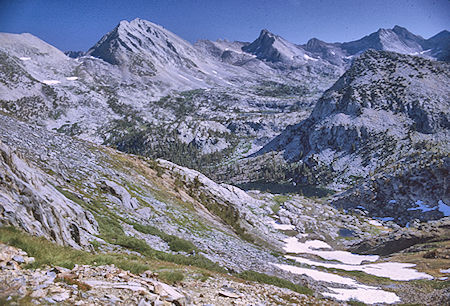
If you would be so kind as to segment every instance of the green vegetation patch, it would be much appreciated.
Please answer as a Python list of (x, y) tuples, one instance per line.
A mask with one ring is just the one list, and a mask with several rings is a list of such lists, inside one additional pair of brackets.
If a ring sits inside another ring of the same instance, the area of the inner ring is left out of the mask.
[(199, 251), (198, 250), (195, 245), (188, 241), (173, 235), (170, 235), (163, 232), (155, 227), (149, 225), (133, 224), (133, 228), (138, 231), (147, 234), (153, 235), (159, 237), (169, 244), (170, 249), (175, 252), (179, 252), (182, 251), (191, 254), (195, 251)]
[(255, 89), (255, 93), (260, 96), (277, 97), (295, 97), (297, 98), (305, 95), (309, 92), (306, 86), (297, 86), (279, 83), (271, 81), (267, 81), (269, 82), (265, 82), (260, 86)]
[(12, 227), (0, 227), (0, 242), (19, 248), (28, 253), (28, 255), (35, 258), (35, 262), (27, 265), (26, 268), (38, 268), (46, 265), (53, 266), (59, 266), (72, 269), (75, 264), (84, 265), (109, 265), (113, 264), (118, 267), (136, 274), (142, 273), (150, 268), (143, 260), (136, 256), (129, 256), (125, 259), (123, 254), (116, 254), (112, 253), (106, 254), (94, 254), (86, 251), (76, 250), (70, 247), (60, 246), (45, 239), (45, 238), (32, 236)]
[(158, 278), (164, 282), (168, 283), (169, 284), (175, 284), (181, 282), (184, 278), (185, 277), (183, 273), (179, 271), (163, 271), (158, 273)]
[(239, 212), (235, 209), (231, 203), (227, 202), (223, 204), (218, 203), (217, 201), (207, 196), (201, 191), (198, 196), (199, 201), (213, 214), (217, 216), (225, 223), (231, 226), (236, 234), (241, 238), (249, 242), (253, 243), (255, 242), (254, 237), (250, 234), (241, 226), (240, 221), (240, 217)]
[(307, 287), (295, 284), (287, 280), (265, 274), (252, 271), (244, 271), (235, 275), (235, 276), (246, 280), (266, 284), (273, 285), (282, 288), (286, 288), (301, 294), (311, 295), (315, 294), (313, 290)]
[(201, 255), (195, 255), (187, 256), (176, 254), (170, 254), (155, 250), (149, 247), (144, 241), (133, 237), (124, 236), (116, 238), (116, 244), (124, 247), (130, 250), (138, 252), (144, 256), (130, 255), (125, 256), (118, 253), (94, 254), (86, 251), (76, 250), (70, 247), (60, 246), (41, 237), (33, 237), (26, 233), (12, 227), (2, 227), (0, 230), (0, 241), (6, 244), (22, 249), (35, 259), (34, 263), (27, 265), (27, 268), (38, 268), (46, 265), (55, 266), (59, 266), (72, 269), (75, 264), (96, 266), (101, 265), (109, 265), (113, 264), (122, 269), (138, 274), (150, 269), (148, 262), (150, 260), (159, 260), (185, 266), (192, 266), (208, 270), (223, 273), (227, 272), (224, 268)]
[[(99, 225), (100, 237), (109, 243), (120, 246), (139, 253), (149, 260), (159, 260), (187, 266), (193, 266), (217, 272), (225, 272), (224, 268), (208, 259), (202, 255), (198, 254), (186, 256), (181, 254), (171, 254), (152, 249), (145, 241), (125, 234), (119, 221), (134, 225), (130, 221), (120, 217), (115, 214), (96, 201), (90, 204), (83, 201), (70, 192), (59, 188), (58, 190), (64, 194), (68, 198), (74, 201), (83, 207), (91, 211), (94, 215)], [(193, 253), (196, 249), (194, 245), (188, 241), (182, 239), (175, 236), (165, 234), (161, 232), (160, 235), (165, 237), (168, 241), (170, 248), (174, 251), (184, 251), (188, 253)], [(152, 228), (147, 228), (137, 225), (139, 229), (151, 232)]]

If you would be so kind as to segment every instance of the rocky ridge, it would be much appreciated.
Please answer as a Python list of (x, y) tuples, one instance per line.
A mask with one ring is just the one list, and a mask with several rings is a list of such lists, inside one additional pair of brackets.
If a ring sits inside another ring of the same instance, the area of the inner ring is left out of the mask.
[[(1, 114), (0, 137), (0, 224), (14, 226), (62, 245), (103, 254), (112, 252), (147, 260), (159, 260), (242, 276), (255, 271), (283, 279), (315, 290), (315, 295), (347, 300), (350, 293), (368, 303), (406, 301), (440, 303), (442, 268), (446, 263), (440, 235), (446, 237), (447, 219), (422, 225), (418, 222), (439, 219), (450, 214), (448, 194), (448, 87), (448, 64), (425, 59), (445, 56), (448, 32), (442, 32), (428, 41), (399, 27), (379, 31), (355, 42), (330, 44), (314, 39), (305, 46), (295, 45), (266, 30), (253, 42), (202, 41), (193, 46), (158, 25), (137, 18), (131, 22), (122, 22), (86, 54), (71, 54), (73, 59), (29, 34), (1, 34), (0, 104), (6, 115)], [(307, 191), (305, 195), (277, 195), (254, 191), (246, 192), (234, 186), (214, 182), (208, 176), (229, 180), (231, 172), (234, 182), (271, 178)], [(402, 246), (407, 255), (424, 242), (436, 243), (440, 247), (424, 255), (438, 258), (434, 268), (399, 263), (372, 254), (392, 254), (392, 245)], [(202, 302), (223, 298), (240, 298), (238, 293), (212, 281), (213, 293), (199, 293)], [(418, 278), (435, 289), (423, 296), (408, 294), (422, 283), (404, 281)], [(122, 151), (153, 157), (167, 157), (173, 162), (119, 153), (98, 143), (117, 147)], [(82, 273), (104, 274), (115, 268), (86, 266)], [(301, 185), (320, 185), (339, 190), (349, 189), (330, 198), (331, 190), (316, 186), (312, 193)], [(316, 98), (351, 64), (350, 69), (315, 103)], [(393, 275), (381, 267), (394, 265), (406, 275)], [(368, 48), (409, 53), (415, 56), (370, 50), (360, 54)], [(373, 275), (391, 278), (388, 282), (372, 279)], [(349, 247), (368, 256), (344, 252)], [(363, 263), (362, 258), (378, 261), (373, 264)], [(206, 175), (176, 163), (202, 170)], [(312, 194), (326, 199), (308, 199)], [(360, 271), (362, 275), (348, 273), (344, 271)], [(70, 136), (94, 141), (89, 143)]]
[[(359, 180), (362, 185), (346, 193), (333, 203), (338, 207), (356, 207), (360, 205), (366, 207), (374, 214), (399, 218), (403, 213), (405, 218), (412, 216), (413, 212), (407, 209), (415, 207), (414, 203), (418, 201), (426, 201), (435, 207), (440, 200), (447, 204), (448, 187), (444, 182), (448, 170), (447, 157), (449, 150), (447, 143), (449, 115), (448, 65), (415, 57), (380, 51), (367, 51), (353, 63), (352, 67), (322, 96), (308, 119), (289, 127), (257, 153), (253, 156), (275, 153), (281, 164), (284, 160), (294, 166), (287, 178), (301, 184), (311, 183), (308, 178), (314, 177), (314, 183), (338, 187), (341, 183), (352, 184)], [(384, 212), (381, 206), (392, 200), (397, 204), (392, 206), (399, 211)]]
[[(161, 146), (168, 142), (195, 152), (199, 156), (227, 149), (240, 155), (248, 145), (259, 147), (273, 137), (289, 122), (293, 123), (305, 111), (298, 106), (307, 106), (343, 72), (337, 67), (327, 74), (302, 72), (298, 74), (287, 74), (258, 60), (258, 69), (231, 64), (216, 59), (207, 52), (195, 47), (159, 25), (140, 19), (123, 21), (85, 54), (72, 58), (30, 34), (1, 34), (2, 69), (0, 91), (2, 109), (20, 118), (69, 135), (74, 135), (99, 143), (104, 143), (130, 151), (122, 134), (129, 129), (150, 141), (156, 139)], [(172, 152), (163, 151), (152, 157), (171, 157)], [(235, 141), (235, 134), (244, 138), (242, 142)], [(217, 141), (204, 141), (214, 135)], [(286, 115), (292, 119), (280, 119)], [(228, 126), (232, 120), (233, 127)]]
[[(350, 244), (369, 239), (378, 227), (371, 224), (368, 219), (343, 213), (318, 201), (307, 199), (301, 196), (284, 196), (253, 192), (247, 193), (233, 186), (215, 183), (199, 172), (163, 160), (155, 161), (125, 154), (20, 122), (8, 116), (2, 116), (0, 131), (2, 146), (27, 163), (30, 171), (42, 174), (47, 182), (54, 182), (54, 198), (63, 196), (65, 203), (76, 204), (94, 217), (97, 231), (83, 234), (88, 243), (74, 246), (91, 252), (95, 251), (105, 255), (114, 252), (139, 258), (191, 263), (195, 267), (199, 266), (239, 275), (248, 271), (255, 271), (288, 280), (296, 284), (306, 286), (325, 296), (337, 288), (348, 290), (358, 290), (359, 281), (346, 278), (344, 283), (314, 278), (315, 273), (320, 272), (330, 277), (335, 274), (306, 267), (307, 274), (291, 273), (289, 269), (298, 267), (282, 255), (286, 252), (286, 244), (292, 236), (301, 243), (312, 241), (328, 241), (336, 249), (346, 249)], [(63, 240), (65, 231), (48, 234), (33, 230), (30, 224), (43, 222), (37, 217), (19, 220), (25, 224), (15, 223), (2, 204), (1, 225), (15, 225), (35, 235), (42, 235), (61, 244), (70, 245), (71, 239)], [(2, 188), (2, 196), (6, 198), (12, 194), (11, 204), (20, 206), (24, 197), (20, 197), (6, 188)], [(67, 222), (72, 216), (64, 216), (61, 221), (57, 215), (52, 217), (58, 221), (60, 226), (71, 226)], [(386, 231), (399, 226), (391, 222), (385, 222), (381, 231)], [(402, 296), (411, 289), (408, 285), (403, 291), (392, 297)], [(385, 294), (383, 288), (371, 286), (371, 290)], [(346, 232), (351, 232), (352, 236), (342, 239)], [(39, 186), (31, 177), (29, 184)], [(34, 209), (35, 202), (31, 202), (30, 209)], [(336, 254), (330, 248), (327, 254)], [(82, 222), (75, 222), (82, 229)], [(29, 189), (33, 194), (38, 189)], [(214, 297), (205, 295), (205, 299)], [(346, 298), (333, 295), (340, 299)]]
[[(136, 275), (118, 268), (113, 265), (103, 266), (76, 265), (71, 269), (60, 267), (47, 267), (40, 269), (26, 269), (21, 266), (35, 260), (19, 249), (0, 244), (0, 265), (2, 272), (0, 279), (0, 299), (13, 305), (22, 303), (27, 300), (33, 303), (40, 303), (74, 305), (103, 305), (107, 304), (126, 305), (201, 305), (206, 302), (216, 305), (245, 305), (273, 301), (280, 305), (312, 303), (319, 305), (325, 305), (325, 303), (308, 296), (296, 293), (290, 290), (262, 284), (239, 282), (235, 280), (224, 278), (211, 278), (201, 281), (194, 278), (186, 279), (174, 286), (159, 281), (157, 272), (147, 271)], [(334, 304), (328, 300), (327, 305)]]
[[(402, 27), (396, 27), (369, 35), (386, 40), (380, 33), (389, 33), (389, 43), (381, 43), (381, 47), (369, 39), (362, 38), (363, 43), (331, 44), (312, 39), (305, 45), (296, 45), (264, 29), (254, 42), (200, 41), (193, 46), (161, 26), (138, 18), (130, 22), (122, 21), (85, 54), (77, 52), (65, 54), (30, 34), (1, 34), (2, 81), (0, 85), (0, 103), (3, 110), (23, 120), (40, 124), (52, 130), (112, 146), (127, 152), (148, 155), (153, 158), (160, 157), (206, 172), (212, 166), (254, 153), (289, 125), (297, 123), (308, 115), (320, 95), (335, 82), (357, 55), (369, 48), (394, 51), (431, 57), (447, 53), (448, 35), (445, 31), (428, 40), (415, 36)], [(194, 157), (186, 160), (176, 155), (178, 151)], [(414, 41), (422, 47), (411, 47)], [(432, 51), (421, 54), (425, 47)], [(149, 150), (149, 142), (155, 145)], [(210, 176), (216, 172), (210, 169)]]
[(93, 235), (98, 234), (98, 225), (93, 215), (74, 202), (68, 199), (54, 187), (60, 183), (51, 176), (34, 166), (9, 147), (0, 141), (0, 165), (2, 169), (0, 176), (0, 182), (1, 222), (24, 228), (27, 232), (54, 240), (59, 243), (64, 244), (77, 248), (90, 245), (89, 240), (93, 239)]

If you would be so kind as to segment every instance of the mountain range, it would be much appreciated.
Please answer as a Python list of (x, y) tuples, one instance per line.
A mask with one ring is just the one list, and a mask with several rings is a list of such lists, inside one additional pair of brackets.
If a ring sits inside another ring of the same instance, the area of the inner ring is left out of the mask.
[[(147, 142), (157, 143), (160, 139), (198, 152), (198, 156), (214, 153), (218, 155), (226, 149), (240, 156), (243, 152), (254, 153), (289, 124), (293, 124), (306, 117), (322, 93), (333, 84), (351, 63), (353, 57), (370, 48), (419, 55), (425, 58), (444, 59), (448, 49), (449, 31), (444, 31), (427, 40), (413, 34), (398, 26), (388, 30), (382, 29), (357, 41), (332, 44), (313, 39), (304, 45), (296, 45), (264, 29), (253, 43), (218, 41), (200, 41), (192, 45), (160, 26), (141, 19), (123, 21), (86, 52), (69, 52), (70, 57), (30, 34), (1, 34), (2, 56), (5, 62), (1, 88), (2, 106), (6, 111), (20, 99), (28, 110), (19, 113), (23, 118), (66, 133), (126, 150), (135, 137), (121, 133), (125, 125)], [(175, 158), (172, 153), (153, 148), (157, 157)], [(21, 79), (20, 84), (27, 83), (26, 87), (18, 86), (17, 78)], [(146, 151), (137, 144), (133, 150)], [(197, 167), (203, 161), (186, 165)], [(17, 75), (21, 69), (26, 73)]]
[[(447, 304), (449, 289), (444, 280), (449, 248), (450, 188), (448, 184), (450, 144), (450, 33), (445, 30), (426, 40), (399, 26), (377, 31), (352, 42), (328, 43), (312, 37), (306, 44), (295, 44), (263, 28), (254, 42), (200, 40), (193, 45), (161, 26), (138, 18), (121, 22), (87, 51), (61, 51), (33, 35), (0, 33), (0, 242), (20, 247), (37, 260), (33, 268), (48, 264), (60, 269), (58, 278), (74, 284), (98, 284), (124, 289), (119, 279), (95, 280), (77, 275), (80, 283), (67, 280), (65, 275), (79, 269), (55, 254), (47, 255), (34, 246), (36, 235), (66, 247), (70, 258), (83, 258), (76, 264), (113, 264), (136, 273), (155, 268), (164, 281), (170, 282), (173, 273), (186, 274), (185, 286), (201, 287), (197, 282), (204, 277), (208, 287), (221, 288), (218, 303), (229, 304), (231, 298), (245, 299), (245, 294), (224, 288), (236, 278), (288, 288), (285, 295), (273, 288), (264, 291), (278, 303), (288, 303), (294, 292), (314, 295), (309, 302), (327, 304), (352, 298), (367, 303), (403, 303)], [(191, 292), (175, 281), (169, 298), (153, 286), (144, 301), (152, 294), (176, 305), (189, 304)], [(66, 286), (63, 302), (72, 303), (85, 299)], [(32, 294), (36, 302), (54, 301), (51, 289), (39, 297), (35, 287)], [(0, 283), (25, 277), (19, 268)], [(16, 259), (3, 262), (0, 255), (0, 267), (15, 266)], [(202, 291), (193, 303), (211, 302), (200, 298), (211, 294)], [(111, 291), (106, 298), (111, 302), (120, 293)], [(138, 279), (145, 282), (146, 272)]]

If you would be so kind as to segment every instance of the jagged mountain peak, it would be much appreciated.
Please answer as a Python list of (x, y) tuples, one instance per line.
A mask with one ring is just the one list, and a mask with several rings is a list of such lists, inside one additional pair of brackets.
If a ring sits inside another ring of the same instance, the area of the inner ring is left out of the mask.
[(160, 64), (164, 65), (175, 61), (174, 58), (187, 57), (196, 52), (191, 44), (172, 33), (161, 26), (140, 18), (136, 18), (130, 22), (126, 20), (121, 21), (112, 31), (107, 34), (86, 53), (89, 55), (100, 58), (112, 64), (121, 64), (125, 62), (129, 62), (130, 56), (140, 56), (150, 58), (156, 65)]
[(430, 38), (426, 40), (424, 44), (424, 48), (431, 51), (431, 55), (438, 60), (445, 61), (450, 61), (450, 31), (444, 30)]
[(446, 30), (444, 30), (440, 32), (429, 39), (430, 40), (435, 39), (444, 38), (448, 39), (450, 36), (450, 31)]
[(419, 35), (414, 34), (407, 29), (403, 27), (396, 25), (390, 30), (395, 33), (397, 35), (405, 40), (410, 40), (422, 43), (425, 39)]
[(260, 59), (275, 63), (278, 62), (285, 62), (294, 60), (296, 58), (302, 58), (305, 54), (304, 50), (292, 43), (279, 36), (272, 33), (266, 29), (263, 29), (260, 33), (259, 37), (249, 45), (242, 48), (243, 51), (254, 54)]
[(125, 31), (133, 32), (134, 31), (145, 31), (150, 32), (151, 30), (158, 31), (156, 30), (163, 31), (168, 31), (162, 26), (144, 19), (138, 18), (136, 18), (131, 21), (124, 20), (120, 21), (118, 27), (124, 30)]
[(392, 29), (392, 31), (398, 34), (411, 34), (415, 36), (417, 35), (412, 34), (407, 28), (397, 25), (395, 25)]
[(325, 60), (334, 65), (341, 66), (345, 66), (348, 61), (351, 58), (347, 58), (345, 53), (340, 47), (339, 43), (328, 43), (316, 38), (311, 38), (306, 44), (301, 46), (308, 52), (310, 52), (317, 57), (319, 57), (324, 60)]
[(410, 32), (405, 28), (396, 25), (393, 29), (389, 29), (381, 28), (375, 32), (358, 40), (344, 43), (340, 46), (351, 55), (360, 53), (368, 49), (372, 49), (390, 51), (406, 54), (419, 54), (423, 49), (423, 44), (425, 40), (421, 37)]
[(268, 45), (274, 44), (276, 40), (285, 41), (282, 37), (273, 33), (266, 29), (262, 29), (257, 39), (253, 42), (251, 43), (255, 45), (255, 46)]
[(266, 36), (275, 38), (279, 37), (279, 36), (271, 32), (267, 29), (262, 29), (260, 33), (259, 37), (264, 37)]
[[(311, 114), (310, 118), (299, 124), (302, 128), (306, 139), (311, 136), (311, 124), (318, 124), (323, 122), (346, 126), (353, 120), (368, 112), (388, 113), (393, 118), (397, 116), (402, 116), (404, 121), (414, 125), (414, 130), (423, 134), (432, 134), (449, 129), (447, 110), (449, 106), (448, 97), (449, 93), (448, 86), (444, 86), (449, 81), (448, 64), (429, 60), (418, 57), (390, 52), (370, 49), (358, 57), (351, 66), (331, 88), (325, 92), (319, 100)], [(384, 128), (385, 123), (379, 121), (379, 117), (369, 118), (364, 125), (374, 130)], [(277, 138), (260, 151), (267, 152), (267, 148), (274, 149)], [(278, 144), (286, 144), (283, 134), (279, 136)], [(311, 138), (302, 142), (302, 145), (307, 147), (311, 142)], [(319, 145), (315, 149), (317, 153), (325, 147)], [(290, 133), (289, 128), (284, 133)], [(347, 118), (348, 122), (340, 119)], [(417, 101), (426, 101), (426, 103), (421, 103)], [(313, 140), (319, 141), (319, 138)]]
[(325, 45), (327, 45), (327, 43), (317, 38), (312, 38), (310, 39), (309, 39), (306, 45), (307, 48), (313, 50), (314, 50), (321, 47)]
[(448, 48), (450, 44), (450, 32), (446, 30), (444, 30), (426, 40), (426, 45), (430, 45), (425, 47), (441, 47), (441, 48), (445, 46)]

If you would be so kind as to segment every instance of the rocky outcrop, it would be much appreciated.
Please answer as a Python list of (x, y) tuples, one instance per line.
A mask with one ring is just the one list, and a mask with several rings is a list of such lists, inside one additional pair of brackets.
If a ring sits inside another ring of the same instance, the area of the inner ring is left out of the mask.
[(139, 204), (136, 198), (132, 197), (131, 196), (127, 190), (122, 186), (112, 181), (108, 180), (103, 180), (102, 183), (102, 188), (109, 193), (119, 199), (124, 207), (128, 209), (135, 209), (139, 208)]
[(380, 29), (376, 32), (355, 41), (344, 43), (340, 46), (350, 54), (355, 54), (370, 49), (390, 51), (407, 54), (423, 52), (423, 46), (426, 40), (421, 37), (413, 34), (403, 27), (397, 26), (391, 29)]
[(58, 243), (76, 248), (90, 245), (89, 241), (93, 239), (93, 235), (98, 234), (97, 223), (92, 214), (76, 203), (68, 199), (55, 188), (58, 184), (53, 178), (41, 170), (35, 167), (28, 161), (22, 158), (20, 154), (15, 152), (0, 140), (0, 224), (17, 226), (34, 235), (43, 236)]
[(384, 233), (370, 239), (366, 239), (350, 247), (349, 250), (359, 254), (368, 254), (389, 255), (409, 248), (417, 244), (441, 241), (445, 241), (450, 239), (450, 218), (446, 218), (441, 220), (422, 224), (415, 228), (405, 229), (404, 228)]
[(61, 267), (48, 267), (36, 270), (26, 270), (21, 268), (20, 264), (34, 261), (33, 257), (27, 257), (25, 252), (15, 248), (0, 244), (0, 268), (2, 272), (0, 278), (0, 298), (5, 299), (29, 297), (37, 303), (46, 303), (50, 304), (61, 303), (76, 305), (83, 304), (88, 301), (97, 304), (115, 304), (119, 302), (137, 305), (176, 305), (180, 306), (190, 304), (190, 299), (177, 289), (153, 278), (154, 274), (150, 271), (139, 276), (117, 268), (113, 265), (94, 267), (85, 265), (81, 266), (75, 265), (74, 269), (69, 269)]
[(264, 28), (256, 40), (250, 44), (241, 48), (243, 51), (254, 54), (260, 59), (275, 63), (278, 62), (285, 62), (297, 60), (306, 61), (303, 57), (305, 53), (304, 50), (287, 41), (281, 37), (272, 33), (265, 29)]
[(405, 225), (410, 221), (416, 219), (422, 221), (433, 220), (449, 216), (450, 188), (447, 181), (450, 167), (450, 160), (446, 155), (434, 154), (428, 152), (408, 157), (383, 170), (383, 172), (375, 174), (369, 179), (336, 196), (330, 203), (336, 207), (352, 210), (359, 210), (362, 206), (367, 214), (376, 217), (389, 217), (399, 224)]
[(71, 58), (78, 58), (83, 56), (87, 53), (83, 51), (67, 51), (63, 53), (65, 54)]
[(111, 265), (101, 266), (77, 265), (72, 269), (60, 267), (46, 267), (42, 269), (30, 270), (22, 268), (22, 264), (35, 261), (20, 249), (0, 244), (0, 299), (8, 301), (19, 300), (19, 304), (27, 299), (38, 304), (61, 304), (80, 305), (89, 304), (100, 305), (121, 304), (145, 306), (151, 306), (174, 305), (178, 306), (193, 305), (203, 305), (210, 302), (216, 305), (228, 305), (233, 304), (252, 305), (264, 303), (268, 301), (278, 304), (294, 303), (298, 304), (337, 305), (334, 301), (327, 300), (321, 300), (286, 289), (268, 285), (249, 282), (242, 282), (221, 276), (210, 276), (200, 281), (201, 274), (195, 274), (175, 285), (170, 285), (158, 280), (158, 273), (149, 270), (137, 275)]
[[(424, 143), (444, 152), (448, 150), (442, 143), (448, 140), (450, 97), (450, 92), (447, 85), (450, 80), (448, 64), (431, 61), (416, 57), (381, 51), (370, 51), (366, 52), (357, 59), (350, 68), (319, 100), (309, 118), (296, 125), (290, 126), (258, 152), (255, 156), (275, 151), (281, 152), (287, 162), (299, 162), (309, 169), (316, 177), (326, 177), (319, 183), (326, 184), (343, 180), (349, 182), (349, 178), (366, 177), (369, 173), (405, 155), (415, 153)], [(300, 172), (293, 179), (304, 184), (306, 176)]]

